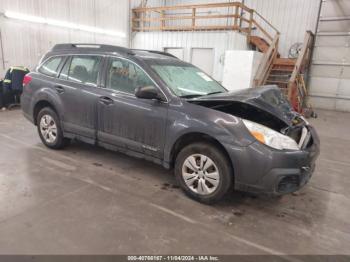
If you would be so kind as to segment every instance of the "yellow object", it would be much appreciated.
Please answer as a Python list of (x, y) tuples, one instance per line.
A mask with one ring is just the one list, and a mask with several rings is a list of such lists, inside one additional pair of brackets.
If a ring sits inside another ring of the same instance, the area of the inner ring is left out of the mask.
[(11, 66), (10, 69), (11, 74), (14, 69), (17, 70), (25, 71), (29, 71), (26, 67), (22, 66)]

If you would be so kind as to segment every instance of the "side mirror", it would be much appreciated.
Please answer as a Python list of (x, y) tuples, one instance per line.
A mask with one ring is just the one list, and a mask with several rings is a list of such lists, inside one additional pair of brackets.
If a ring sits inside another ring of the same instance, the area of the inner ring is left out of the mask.
[(143, 86), (135, 89), (135, 95), (137, 98), (148, 99), (154, 99), (162, 101), (164, 100), (163, 97), (164, 96), (161, 96), (158, 89), (154, 86)]

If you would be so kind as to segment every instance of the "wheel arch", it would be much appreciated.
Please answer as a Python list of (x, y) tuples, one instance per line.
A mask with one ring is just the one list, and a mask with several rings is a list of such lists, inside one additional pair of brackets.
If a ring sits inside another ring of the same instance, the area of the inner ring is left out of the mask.
[(218, 140), (211, 136), (207, 134), (199, 132), (191, 132), (189, 133), (183, 134), (183, 135), (179, 137), (173, 145), (171, 149), (170, 156), (170, 167), (172, 168), (174, 167), (176, 158), (179, 153), (183, 148), (192, 143), (199, 142), (206, 142), (213, 145), (221, 151), (223, 152), (229, 163), (234, 177), (234, 167), (232, 162), (226, 149), (225, 148)]
[(33, 121), (36, 126), (37, 124), (37, 117), (39, 113), (43, 108), (48, 107), (55, 111), (55, 112), (58, 116), (58, 113), (55, 106), (50, 102), (46, 100), (41, 100), (35, 103), (33, 110)]

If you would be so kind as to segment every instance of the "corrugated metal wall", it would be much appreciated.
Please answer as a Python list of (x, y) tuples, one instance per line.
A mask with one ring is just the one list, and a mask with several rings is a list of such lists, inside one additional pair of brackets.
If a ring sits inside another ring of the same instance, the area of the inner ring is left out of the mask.
[(292, 44), (303, 41), (304, 35), (307, 30), (315, 31), (317, 23), (319, 7), (321, 0), (248, 0), (244, 0), (244, 3), (249, 7), (254, 9), (258, 12), (280, 31), (279, 51), (281, 55), (287, 57)]
[[(6, 18), (2, 15), (0, 18), (0, 30), (1, 30), (4, 55), (5, 69), (11, 65), (24, 65), (33, 68), (36, 64), (42, 55), (56, 43), (71, 42), (84, 43), (102, 43), (128, 46), (129, 42), (128, 36), (129, 32), (129, 0), (23, 0), (0, 0), (0, 12), (11, 11), (60, 20), (117, 31), (124, 32), (127, 37), (123, 38), (67, 29), (46, 25), (35, 24)], [(4, 74), (4, 70), (1, 60), (0, 69), (0, 77)]]
[(322, 6), (320, 20), (315, 45), (314, 54), (311, 67), (310, 88), (310, 102), (316, 107), (335, 110), (346, 111), (350, 111), (350, 0), (324, 0)]
[[(297, 42), (302, 42), (304, 37), (305, 31), (310, 30), (314, 32), (316, 27), (320, 2), (320, 0), (240, 0), (247, 6), (256, 10), (281, 32), (280, 42), (280, 53), (284, 56), (288, 56), (289, 49), (291, 45)], [(196, 4), (227, 2), (236, 2), (238, 1), (212, 0), (147, 0), (147, 6), (175, 5)], [(232, 19), (213, 19), (210, 21), (206, 21), (205, 23), (230, 25), (232, 23)], [(234, 12), (229, 8), (225, 9), (221, 8), (213, 9), (207, 10), (211, 14), (221, 13), (221, 14)], [(141, 3), (141, 0), (131, 0), (133, 8), (137, 6)], [(153, 37), (150, 33), (149, 37), (154, 39), (149, 41), (157, 42), (157, 38), (160, 34), (154, 34)]]

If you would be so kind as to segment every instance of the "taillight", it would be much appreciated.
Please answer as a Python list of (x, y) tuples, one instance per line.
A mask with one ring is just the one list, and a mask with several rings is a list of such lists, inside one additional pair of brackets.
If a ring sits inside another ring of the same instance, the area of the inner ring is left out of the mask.
[(29, 75), (25, 75), (23, 79), (23, 86), (24, 86), (30, 83), (32, 79), (33, 78)]

